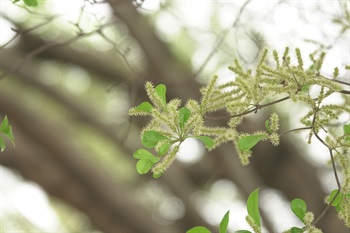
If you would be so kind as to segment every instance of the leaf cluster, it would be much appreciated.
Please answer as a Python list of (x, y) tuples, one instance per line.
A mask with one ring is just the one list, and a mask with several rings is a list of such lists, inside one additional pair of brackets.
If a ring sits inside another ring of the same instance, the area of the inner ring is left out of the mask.
[(186, 106), (180, 108), (181, 101), (177, 99), (167, 102), (166, 97), (166, 87), (164, 84), (160, 84), (154, 87), (152, 83), (148, 82), (145, 85), (146, 90), (151, 102), (144, 102), (128, 111), (130, 115), (148, 115), (152, 116), (152, 120), (143, 130), (141, 134), (141, 141), (143, 146), (155, 149), (156, 155), (154, 155), (149, 151), (142, 149), (137, 150), (134, 154), (134, 158), (139, 159), (137, 166), (137, 173), (144, 174), (152, 170), (153, 176), (157, 178), (161, 176), (166, 169), (171, 165), (175, 158), (181, 144), (185, 140), (190, 137), (195, 138), (202, 141), (207, 148), (210, 149), (214, 146), (214, 142), (210, 137), (200, 134), (197, 127), (203, 124), (203, 117), (198, 113), (199, 107), (197, 102), (189, 100)]
[[(348, 90), (343, 90), (344, 85), (350, 84), (342, 81), (338, 81), (339, 69), (335, 68), (331, 79), (320, 74), (326, 53), (322, 53), (316, 58), (314, 54), (309, 55), (313, 65), (305, 68), (300, 49), (295, 49), (296, 64), (292, 64), (288, 46), (280, 57), (277, 51), (272, 51), (273, 63), (267, 61), (268, 50), (264, 50), (259, 62), (254, 71), (244, 69), (237, 60), (229, 68), (235, 75), (235, 80), (218, 85), (218, 76), (214, 76), (205, 87), (200, 90), (202, 95), (200, 101), (189, 99), (185, 105), (181, 107), (181, 99), (166, 100), (166, 87), (163, 83), (154, 87), (152, 83), (146, 82), (145, 86), (150, 102), (144, 102), (129, 110), (129, 114), (135, 116), (151, 116), (151, 121), (142, 131), (140, 136), (143, 146), (155, 149), (155, 155), (145, 149), (139, 149), (133, 154), (137, 160), (137, 171), (142, 174), (152, 171), (154, 177), (160, 177), (169, 167), (175, 159), (182, 142), (190, 137), (201, 140), (210, 151), (223, 143), (232, 142), (243, 165), (247, 165), (254, 146), (261, 141), (266, 140), (277, 146), (282, 135), (296, 131), (303, 130), (309, 130), (308, 144), (315, 139), (322, 143), (329, 151), (338, 187), (338, 198), (329, 203), (338, 209), (339, 217), (344, 220), (345, 224), (350, 225), (350, 159), (349, 155), (350, 141), (350, 123), (339, 122), (339, 115), (344, 114), (350, 114), (350, 107), (345, 104), (329, 104), (327, 99), (335, 93), (349, 94)], [(265, 130), (248, 133), (239, 133), (237, 127), (246, 115), (256, 113), (261, 109), (285, 101), (303, 104), (309, 110), (299, 119), (303, 127), (292, 129), (280, 134), (280, 120), (277, 113), (272, 113), (265, 123)], [(306, 211), (306, 205), (300, 200), (294, 200), (291, 205), (293, 211), (306, 226), (302, 229), (292, 228), (289, 232), (320, 232), (314, 225), (321, 216), (315, 220), (312, 213)], [(261, 226), (255, 211), (248, 213), (247, 222), (251, 225), (255, 232), (259, 232)], [(204, 124), (206, 118), (226, 121), (226, 127), (213, 127)], [(337, 166), (341, 168), (344, 177), (342, 187), (335, 170)], [(212, 117), (210, 113), (224, 111), (229, 115), (218, 117)], [(334, 125), (343, 125), (343, 132), (334, 129)], [(326, 136), (320, 136), (321, 130)], [(349, 69), (349, 65), (344, 68)], [(336, 153), (335, 158), (332, 153)]]

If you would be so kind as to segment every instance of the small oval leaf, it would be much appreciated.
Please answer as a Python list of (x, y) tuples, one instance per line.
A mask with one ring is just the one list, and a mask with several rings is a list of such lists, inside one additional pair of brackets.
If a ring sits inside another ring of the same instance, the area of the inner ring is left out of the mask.
[(145, 101), (146, 102), (143, 102), (138, 106), (133, 110), (135, 110), (143, 112), (151, 113), (151, 112), (153, 108), (153, 107), (149, 102)]
[(160, 98), (164, 105), (166, 105), (166, 86), (164, 84), (160, 84), (155, 87), (155, 91), (159, 98)]
[(159, 151), (158, 155), (159, 153), (159, 156), (161, 156), (167, 153), (169, 149), (171, 144), (167, 142), (163, 144), (159, 147), (158, 151)]
[[(343, 197), (343, 194), (339, 192), (336, 198), (332, 203), (332, 207), (333, 205), (338, 213), (341, 209), (340, 203)], [(330, 203), (333, 199), (337, 193), (338, 192), (337, 188), (336, 190), (333, 190), (330, 194), (330, 196), (329, 196), (327, 201)]]
[(349, 125), (345, 125), (343, 126), (343, 130), (345, 135), (350, 135), (350, 123)]
[(26, 5), (29, 6), (34, 7), (38, 5), (38, 4), (37, 0), (23, 0)]
[(257, 226), (261, 227), (260, 216), (259, 208), (258, 204), (258, 200), (259, 188), (255, 190), (249, 195), (247, 202), (247, 209), (249, 216), (253, 219)]
[(191, 114), (191, 112), (186, 107), (182, 107), (179, 111), (179, 120), (180, 128), (183, 129), (185, 124), (186, 124)]
[(297, 199), (292, 200), (290, 205), (293, 212), (303, 223), (305, 223), (304, 220), (305, 215), (307, 211), (307, 206), (305, 202), (301, 199), (297, 198)]
[(211, 233), (208, 229), (202, 226), (196, 226), (196, 227), (189, 229), (191, 230), (186, 231), (186, 233)]
[(214, 146), (214, 142), (213, 139), (207, 136), (192, 136), (192, 137), (200, 140), (204, 143), (207, 148), (210, 148)]
[(271, 133), (272, 133), (272, 131), (269, 125), (269, 120), (268, 118), (265, 122), (265, 126), (268, 132)]
[(148, 148), (152, 148), (156, 146), (159, 141), (167, 139), (166, 137), (159, 133), (155, 131), (145, 131), (142, 138), (142, 145), (143, 145)]
[(305, 231), (303, 229), (296, 227), (292, 227), (291, 229), (291, 233), (302, 233)]
[(146, 160), (150, 160), (154, 162), (155, 163), (159, 161), (159, 158), (154, 156), (153, 154), (148, 151), (144, 149), (138, 149), (138, 150), (134, 152), (133, 157), (137, 159)]
[(148, 160), (139, 160), (136, 165), (137, 171), (140, 174), (145, 174), (151, 169), (154, 164), (152, 161)]
[(161, 177), (162, 175), (162, 173), (158, 173), (160, 174), (153, 174), (153, 178), (155, 178), (156, 179)]
[(6, 115), (5, 116), (1, 124), (0, 128), (0, 132), (3, 132), (8, 126), (8, 119)]
[(261, 140), (267, 137), (266, 135), (249, 135), (244, 137), (243, 137), (239, 139), (237, 143), (238, 145), (239, 150), (243, 151), (247, 151), (251, 149), (253, 147)]

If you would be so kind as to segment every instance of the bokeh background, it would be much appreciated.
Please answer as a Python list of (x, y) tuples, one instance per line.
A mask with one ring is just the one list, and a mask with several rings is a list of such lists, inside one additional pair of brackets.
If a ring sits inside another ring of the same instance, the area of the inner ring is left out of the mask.
[[(209, 154), (197, 140), (187, 140), (182, 147), (177, 160), (159, 180), (148, 175), (137, 174), (132, 153), (140, 147), (139, 132), (149, 119), (145, 117), (128, 117), (128, 109), (148, 99), (143, 87), (146, 80), (165, 84), (168, 88), (167, 99), (178, 97), (185, 102), (189, 98), (200, 99), (199, 89), (214, 75), (219, 75), (221, 83), (235, 78), (227, 68), (238, 58), (247, 69), (255, 66), (261, 49), (268, 48), (282, 53), (285, 47), (301, 49), (306, 67), (311, 64), (308, 60), (308, 53), (328, 52), (321, 73), (330, 77), (335, 66), (340, 67), (340, 77), (349, 77), (342, 68), (350, 62), (350, 34), (349, 1), (233, 0), (229, 1), (132, 0), (71, 0), (41, 0), (38, 7), (28, 9), (21, 1), (14, 4), (9, 0), (0, 0), (0, 41), (1, 51), (0, 110), (1, 118), (7, 115), (12, 126), (16, 144), (15, 148), (7, 141), (5, 151), (0, 153), (0, 232), (126, 232), (151, 233), (183, 232), (197, 225), (203, 225), (216, 232), (222, 216), (230, 209), (229, 231), (249, 228), (244, 219), (246, 214), (245, 199), (255, 188), (260, 187), (260, 204), (265, 232), (281, 232), (293, 226), (303, 226), (293, 215), (287, 203), (294, 198), (303, 198), (317, 217), (325, 207), (324, 198), (336, 185), (326, 148), (316, 142), (310, 145), (306, 143), (306, 134), (301, 133), (285, 136), (278, 148), (261, 142), (254, 150), (251, 165), (242, 167), (231, 143), (220, 146)], [(299, 127), (298, 118), (307, 109), (287, 101), (247, 117), (240, 131), (251, 131), (264, 128), (264, 121), (273, 110), (281, 114), (283, 130)], [(331, 209), (318, 226), (328, 233), (349, 232)], [(344, 97), (334, 95), (333, 103), (344, 103)], [(339, 122), (349, 122), (349, 115), (340, 115)], [(207, 122), (218, 125), (226, 122)]]

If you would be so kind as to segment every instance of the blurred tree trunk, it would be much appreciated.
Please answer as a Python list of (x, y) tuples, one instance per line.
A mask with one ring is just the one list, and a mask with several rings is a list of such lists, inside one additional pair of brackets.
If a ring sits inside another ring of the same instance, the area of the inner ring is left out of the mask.
[[(224, 145), (210, 153), (195, 165), (185, 166), (175, 163), (159, 181), (165, 185), (184, 202), (186, 213), (184, 217), (171, 225), (163, 226), (154, 220), (151, 213), (132, 199), (133, 185), (127, 187), (113, 182), (111, 178), (88, 160), (83, 151), (73, 146), (74, 139), (67, 137), (59, 123), (55, 123), (16, 100), (16, 93), (10, 93), (1, 86), (0, 112), (9, 116), (13, 125), (16, 142), (16, 148), (7, 147), (6, 151), (0, 157), (0, 164), (20, 172), (23, 177), (39, 184), (50, 194), (85, 212), (97, 228), (105, 232), (183, 232), (196, 225), (208, 226), (189, 197), (197, 190), (202, 188), (209, 180), (228, 179), (234, 182), (246, 197), (257, 187), (273, 188), (280, 191), (289, 199), (302, 198), (307, 202), (309, 209), (318, 214), (324, 209), (323, 199), (325, 194), (317, 176), (317, 171), (296, 149), (294, 144), (283, 138), (283, 144), (276, 148), (263, 144), (256, 147), (251, 166), (242, 167), (231, 143)], [(199, 100), (199, 84), (194, 80), (189, 65), (183, 63), (171, 53), (168, 45), (157, 37), (154, 27), (145, 16), (141, 15), (130, 1), (122, 0), (107, 0), (117, 17), (125, 23), (134, 39), (138, 42), (146, 59), (146, 70), (141, 73), (133, 74), (124, 67), (115, 66), (103, 60), (103, 54), (92, 52), (87, 48), (85, 52), (80, 52), (68, 46), (43, 51), (34, 59), (25, 64), (11, 77), (24, 86), (29, 85), (34, 86), (41, 92), (60, 104), (78, 119), (85, 122), (116, 143), (123, 153), (133, 163), (137, 163), (131, 158), (136, 145), (128, 145), (109, 126), (98, 121), (89, 109), (75, 103), (53, 89), (40, 84), (37, 77), (39, 73), (35, 69), (35, 63), (46, 59), (77, 65), (87, 70), (106, 83), (123, 83), (135, 96), (132, 105), (146, 100), (143, 84), (146, 79), (156, 83), (164, 83), (168, 86), (167, 100), (177, 97), (185, 101), (189, 98)], [(34, 34), (24, 34), (16, 47), (2, 50), (1, 69), (8, 71), (25, 54), (48, 42)], [(336, 217), (335, 212), (329, 212), (319, 224), (325, 232), (347, 232), (345, 228)], [(245, 121), (241, 131), (253, 131), (264, 122)], [(264, 222), (268, 230), (273, 232), (270, 222), (279, 220), (268, 218), (265, 213)], [(147, 122), (143, 119), (134, 119), (134, 125), (138, 130)], [(142, 182), (149, 180), (148, 176), (139, 178)], [(214, 233), (215, 228), (209, 227)], [(138, 142), (138, 138), (131, 139)]]

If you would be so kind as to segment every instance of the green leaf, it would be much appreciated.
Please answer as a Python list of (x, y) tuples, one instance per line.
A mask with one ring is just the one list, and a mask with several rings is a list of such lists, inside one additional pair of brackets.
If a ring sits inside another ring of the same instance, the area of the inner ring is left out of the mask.
[[(9, 125), (7, 116), (5, 116), (1, 124), (0, 129), (0, 133), (4, 134), (11, 142), (13, 145), (14, 146), (15, 146), (14, 137), (12, 131), (12, 127), (13, 126)], [(3, 151), (5, 147), (4, 141), (5, 140), (1, 139), (2, 141), (0, 145), (4, 144), (2, 145), (4, 146), (0, 146), (0, 147), (2, 150)]]
[(253, 233), (251, 231), (247, 230), (237, 230), (239, 231), (235, 231), (235, 233)]
[(313, 63), (308, 69), (308, 71), (313, 71), (315, 68)]
[(139, 160), (136, 165), (137, 172), (140, 174), (145, 174), (152, 168), (153, 164), (151, 161), (147, 160)]
[(291, 233), (302, 233), (305, 231), (303, 229), (296, 227), (292, 227), (291, 229)]
[(150, 160), (154, 162), (155, 163), (159, 161), (159, 158), (154, 156), (153, 154), (148, 151), (144, 149), (138, 149), (138, 150), (134, 152), (133, 157), (137, 159), (146, 160)]
[(311, 85), (304, 85), (301, 87), (301, 91), (305, 93), (309, 92), (310, 86)]
[(258, 198), (259, 188), (258, 188), (249, 195), (247, 202), (247, 210), (250, 217), (252, 217), (252, 218), (258, 227), (261, 227), (260, 216), (258, 202)]
[(23, 0), (25, 4), (26, 5), (32, 7), (34, 7), (38, 5), (38, 4), (37, 0)]
[(305, 202), (301, 199), (297, 198), (297, 199), (292, 200), (290, 205), (292, 210), (297, 217), (304, 223), (304, 218), (307, 211), (307, 206)]
[(144, 112), (151, 113), (151, 112), (153, 108), (153, 107), (150, 103), (146, 101), (147, 102), (142, 102), (140, 105), (135, 108), (135, 110)]
[(207, 148), (210, 148), (214, 146), (214, 142), (213, 139), (207, 136), (190, 136), (192, 137), (200, 140), (204, 143)]
[(166, 104), (166, 86), (164, 84), (160, 84), (156, 86), (155, 89), (156, 94), (157, 94), (162, 101), (165, 106)]
[(350, 123), (349, 125), (345, 125), (343, 126), (344, 134), (346, 135), (350, 135)]
[(0, 137), (0, 147), (2, 153), (5, 149), (5, 143), (2, 137)]
[(163, 175), (161, 174), (153, 174), (153, 178), (157, 178), (156, 179), (161, 177)]
[(167, 142), (163, 144), (159, 147), (158, 151), (159, 149), (159, 156), (161, 156), (167, 153), (169, 149), (171, 144)]
[(350, 135), (349, 137), (350, 133), (350, 124), (345, 124), (347, 125), (343, 125), (344, 136), (345, 135), (346, 135), (345, 140), (346, 141), (350, 141)]
[(12, 126), (8, 126), (7, 131), (6, 129), (6, 134), (4, 131), (4, 133), (11, 142), (12, 142), (13, 146), (15, 146), (14, 137), (12, 131)]
[(160, 158), (156, 157), (151, 153), (148, 151), (144, 149), (138, 149), (133, 155), (134, 158), (139, 159), (139, 160), (136, 165), (137, 170), (139, 174), (146, 174), (152, 167), (152, 166), (160, 160)]
[(267, 137), (265, 136), (267, 135), (249, 135), (244, 137), (243, 137), (238, 140), (238, 146), (239, 150), (243, 151), (247, 151), (251, 149), (253, 147), (261, 140)]
[(272, 131), (269, 125), (269, 120), (268, 118), (265, 122), (265, 126), (268, 132), (271, 133), (272, 133)]
[(186, 124), (191, 114), (191, 112), (186, 107), (182, 107), (179, 111), (179, 120), (180, 128), (183, 129), (185, 124)]
[[(332, 207), (333, 205), (338, 213), (341, 210), (340, 203), (343, 197), (343, 194), (339, 192), (339, 193), (334, 201), (333, 200)], [(337, 192), (337, 189), (331, 192), (329, 197), (328, 198), (328, 202), (331, 202), (335, 196)], [(350, 194), (349, 195), (350, 197)]]
[(196, 226), (196, 227), (189, 229), (191, 230), (186, 231), (186, 233), (211, 233), (208, 229), (202, 226)]
[(148, 160), (139, 160), (136, 165), (137, 170), (139, 174), (145, 174), (151, 169), (154, 164), (152, 161)]
[(220, 223), (220, 227), (219, 229), (220, 233), (226, 233), (228, 224), (229, 222), (229, 212), (228, 210), (222, 219)]
[(8, 126), (8, 120), (7, 116), (5, 116), (1, 124), (0, 128), (0, 132), (4, 132), (4, 131)]
[[(342, 193), (339, 192), (339, 193), (334, 201), (333, 200), (332, 206), (338, 206), (340, 202), (343, 197)], [(334, 190), (331, 192), (329, 197), (328, 200), (330, 202), (332, 201), (338, 191), (337, 189), (335, 190)]]
[(143, 145), (148, 148), (152, 148), (156, 146), (159, 141), (167, 139), (166, 137), (159, 133), (155, 131), (145, 131), (142, 138), (142, 145)]

